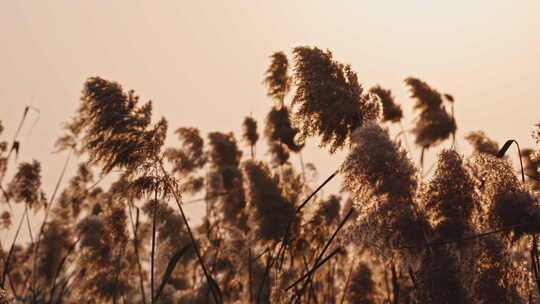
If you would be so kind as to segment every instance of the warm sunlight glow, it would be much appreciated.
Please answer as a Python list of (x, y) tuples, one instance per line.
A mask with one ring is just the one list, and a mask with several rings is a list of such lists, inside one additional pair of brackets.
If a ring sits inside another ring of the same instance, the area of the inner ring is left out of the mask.
[(169, 303), (220, 304), (320, 303), (365, 304), (414, 303), (425, 304), (540, 303), (540, 257), (537, 238), (540, 232), (540, 0), (445, 0), (173, 1), (94, 0), (90, 1), (0, 1), (0, 303), (162, 304)]

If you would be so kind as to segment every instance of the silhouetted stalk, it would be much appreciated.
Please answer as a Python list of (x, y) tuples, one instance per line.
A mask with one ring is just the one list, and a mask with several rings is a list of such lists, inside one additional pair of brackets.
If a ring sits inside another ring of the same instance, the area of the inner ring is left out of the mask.
[[(428, 236), (428, 234), (424, 225), (422, 225), (422, 232), (425, 243), (429, 253), (431, 254), (432, 252), (431, 245)], [(417, 221), (421, 223), (420, 220), (420, 212), (419, 212), (416, 204), (414, 204), (414, 201), (411, 195), (409, 193), (409, 199), (412, 205), (412, 209), (414, 213), (414, 215)]]
[(224, 192), (222, 193), (218, 193), (214, 195), (210, 196), (207, 196), (203, 198), (196, 199), (184, 202), (183, 201), (184, 206), (186, 204), (190, 204), (200, 202), (205, 202), (209, 199), (210, 199), (226, 195), (227, 195), (231, 192)]
[[(257, 304), (260, 302), (260, 298), (265, 282), (266, 284), (266, 279), (269, 275), (269, 272), (275, 259), (273, 257), (273, 250), (270, 252), (269, 253), (265, 270), (262, 281), (261, 282), (258, 288), (257, 293), (256, 302)], [(275, 245), (274, 248), (272, 248), (275, 249)]]
[(155, 253), (156, 231), (156, 221), (158, 204), (157, 197), (157, 186), (154, 190), (154, 201), (152, 221), (152, 233), (151, 254), (151, 303), (154, 303), (154, 269)]
[[(70, 289), (74, 284), (75, 280), (71, 280), (71, 279), (75, 274), (76, 271), (73, 271), (66, 279), (65, 283), (61, 285), (63, 286), (62, 287), (59, 293), (60, 295), (59, 303), (63, 303), (62, 299), (65, 295), (69, 293)], [(83, 273), (82, 270), (80, 270), (78, 276), (82, 277)]]
[(308, 203), (310, 199), (314, 196), (332, 179), (337, 175), (338, 171), (336, 171), (330, 175), (316, 190), (312, 192), (296, 210), (296, 214), (297, 213)]
[(538, 253), (537, 237), (538, 236), (534, 235), (532, 241), (531, 256), (532, 268), (534, 276), (538, 291), (540, 294), (540, 269)]
[[(284, 235), (280, 242), (276, 243), (273, 249), (280, 243), (282, 243), (278, 251), (276, 258), (280, 260), (279, 266), (280, 268), (283, 263), (286, 248), (288, 245), (288, 239), (293, 222), (293, 219), (289, 219)], [(298, 206), (295, 212), (296, 213), (300, 212), (305, 205), (331, 180), (337, 175), (338, 171), (335, 171), (314, 191)], [(263, 277), (263, 283), (273, 263), (273, 261), (267, 265), (267, 269), (265, 270), (265, 274)]]
[(411, 266), (409, 266), (408, 269), (408, 273), (410, 277), (411, 281), (413, 284), (414, 289), (417, 289), (418, 288), (417, 283), (413, 270)]
[(178, 261), (182, 258), (184, 254), (186, 254), (191, 247), (193, 245), (189, 244), (188, 244), (176, 252), (170, 260), (168, 264), (161, 283), (156, 293), (154, 301), (158, 302), (157, 301), (163, 290), (166, 284), (170, 278), (175, 268)]
[[(454, 102), (451, 102), (451, 114), (452, 120), (454, 120), (455, 122), (454, 107)], [(455, 129), (452, 133), (452, 143), (451, 147), (454, 148), (455, 148), (455, 141), (456, 143), (455, 138), (456, 138), (455, 135)]]
[(398, 281), (396, 269), (394, 264), (392, 264), (391, 269), (392, 278), (393, 296), (393, 301), (395, 304), (399, 304), (400, 294), (400, 286)]
[(392, 291), (390, 290), (390, 286), (389, 282), (388, 273), (387, 269), (384, 269), (384, 283), (386, 291), (386, 299), (387, 303), (391, 303), (392, 301)]
[[(125, 246), (122, 246), (120, 250), (120, 254), (117, 256), (116, 261), (115, 273), (114, 282), (114, 286), (116, 286), (118, 282), (118, 278), (119, 278), (121, 272), (121, 268), (122, 264), (120, 259), (124, 256), (126, 248)], [(113, 296), (113, 304), (116, 304), (117, 302), (117, 298), (118, 294), (117, 290), (115, 290)]]
[[(0, 285), (1, 288), (4, 288), (6, 275), (10, 272), (10, 265), (9, 265), (12, 254), (21, 228), (25, 218), (28, 214), (28, 210), (26, 207), (25, 209), (22, 216), (20, 220), (12, 243), (6, 259), (4, 265), (4, 269), (1, 280)], [(15, 291), (12, 285), (13, 292), (14, 291), (15, 293)]]
[(343, 291), (341, 294), (341, 299), (340, 303), (342, 304), (345, 303), (345, 296), (347, 295), (347, 291), (349, 288), (350, 283), (351, 285), (351, 279), (355, 264), (356, 258), (355, 256), (352, 263), (351, 262), (351, 267), (349, 270), (349, 275), (348, 273), (347, 278), (345, 281), (345, 288), (344, 286)]
[(424, 156), (426, 148), (424, 147), (422, 147), (420, 157), (420, 170), (421, 176), (423, 176), (424, 162)]
[(5, 199), (6, 204), (7, 203), (9, 208), (12, 213), (13, 211), (13, 209), (10, 202), (10, 198), (9, 196), (1, 184), (0, 182), (0, 190), (1, 190), (3, 195)]
[(68, 250), (68, 252), (64, 255), (57, 268), (52, 282), (52, 287), (50, 291), (49, 299), (48, 303), (52, 303), (54, 297), (54, 293), (56, 289), (56, 282), (59, 275), (67, 258), (72, 254), (74, 249), (75, 249), (77, 244), (79, 243), (81, 239), (79, 237), (72, 245)]
[[(31, 108), (28, 106), (26, 106), (23, 112), (23, 115), (15, 132), (10, 150), (5, 158), (9, 161), (10, 156), (16, 145), (16, 142), (18, 146), (18, 142), (16, 140), (20, 132), (26, 118), (29, 110)], [(18, 152), (18, 148), (17, 147), (16, 155), (17, 157)]]
[(202, 268), (208, 284), (213, 296), (215, 302), (219, 304), (223, 302), (221, 292), (218, 286), (208, 272), (201, 255), (195, 239), (190, 226), (186, 217), (178, 196), (174, 187), (170, 183), (168, 174), (164, 168), (162, 162), (158, 162), (163, 173), (167, 177), (167, 181), (166, 185), (170, 190), (180, 211), (182, 218), (187, 230), (194, 249), (198, 259), (198, 261)]
[(300, 150), (298, 153), (300, 162), (301, 169), (303, 180), (304, 185), (306, 182), (306, 177), (304, 163), (302, 153)]
[(136, 212), (136, 222), (133, 221), (133, 219), (131, 203), (128, 203), (129, 212), (130, 216), (130, 221), (132, 226), (132, 230), (134, 235), (133, 240), (133, 244), (138, 268), (140, 288), (141, 295), (143, 304), (146, 304), (146, 298), (144, 288), (144, 278), (142, 270), (142, 266), (140, 262), (140, 259), (138, 247), (138, 236), (139, 214), (139, 210), (137, 207)]
[[(432, 242), (427, 245), (431, 246), (435, 246), (444, 245), (452, 243), (463, 242), (461, 241), (471, 240), (475, 239), (480, 238), (494, 234), (503, 232), (511, 230), (517, 228), (530, 225), (536, 225), (539, 223), (526, 223), (522, 224), (512, 225), (495, 230), (484, 233), (478, 234), (473, 235), (451, 240), (443, 241)], [(409, 248), (409, 249), (414, 247), (408, 246), (402, 246), (404, 247), (400, 247), (400, 249)]]
[(217, 250), (216, 248), (216, 253), (214, 254), (214, 258), (212, 262), (212, 265), (210, 270), (210, 274), (214, 273), (215, 268), (219, 255), (221, 251), (220, 252), (221, 246), (221, 241), (218, 241)]
[[(278, 254), (277, 256), (280, 260), (279, 267), (281, 268), (283, 261), (285, 253), (286, 248), (288, 245), (288, 239), (290, 232), (291, 227), (293, 223), (293, 219), (291, 219), (288, 223), (283, 239), (282, 238), (280, 249), (278, 250)], [(314, 191), (298, 206), (295, 212), (295, 213), (299, 213), (302, 209), (311, 199), (313, 197), (331, 180), (337, 175), (338, 171), (335, 171)]]
[[(309, 271), (290, 285), (284, 290), (288, 291), (289, 290), (305, 279), (311, 277), (312, 274), (329, 260), (336, 254), (342, 252), (342, 248), (336, 248), (336, 249), (326, 257), (319, 262)], [(302, 292), (303, 288), (299, 291)]]
[[(308, 277), (305, 283), (309, 285), (308, 294), (307, 292), (308, 296), (307, 300), (308, 300), (307, 304), (309, 304), (311, 303), (311, 299), (313, 299), (315, 303), (317, 303), (317, 299), (314, 293), (314, 287), (313, 283), (314, 278), (310, 277)], [(307, 267), (307, 262), (304, 257), (304, 263), (306, 270), (310, 270)], [(300, 300), (300, 298), (297, 299)]]
[[(26, 220), (27, 228), (28, 230), (31, 243), (34, 243), (34, 241), (31, 225), (29, 218), (29, 216), (26, 216)], [(25, 205), (25, 208), (27, 208), (27, 205)]]
[(412, 152), (412, 151), (409, 145), (407, 137), (402, 121), (400, 119), (399, 123), (400, 123), (401, 132), (403, 135), (404, 140), (406, 145), (407, 151), (410, 155)]
[(421, 178), (422, 176), (422, 180), (423, 179), (429, 175), (435, 167), (436, 163), (435, 161), (426, 172), (423, 172)]
[[(31, 243), (32, 245), (34, 242), (34, 240), (30, 222), (28, 213), (27, 212), (26, 220), (27, 228), (28, 230)], [(33, 267), (31, 284), (30, 289), (32, 293), (34, 302), (36, 300), (35, 297), (35, 275), (34, 268), (36, 267)], [(28, 208), (26, 204), (24, 209)]]
[(57, 193), (66, 171), (73, 151), (70, 150), (67, 157), (61, 172), (54, 189), (51, 197), (45, 209), (44, 219), (41, 225), (37, 238), (35, 249), (32, 250), (33, 257), (33, 261), (31, 277), (31, 289), (34, 294), (33, 289), (35, 282), (35, 275), (37, 263), (36, 262), (39, 251), (42, 236), (44, 232), (44, 228), (47, 222), (49, 214), (50, 209), (54, 202)]
[(11, 273), (7, 273), (9, 274), (7, 275), (9, 280), (10, 287), (15, 298), (18, 298), (18, 294), (13, 282), (13, 280), (11, 276)]
[[(341, 229), (347, 221), (352, 214), (354, 210), (352, 207), (348, 212), (347, 214), (341, 222), (338, 227), (327, 242), (318, 256), (314, 263), (314, 267), (319, 264), (319, 262), (322, 258), (337, 234)], [(306, 285), (311, 279), (311, 270), (308, 274), (308, 276), (309, 280), (305, 282), (303, 286), (300, 291), (300, 293), (304, 291), (307, 285)], [(285, 289), (288, 290), (292, 285)]]
[(249, 247), (248, 250), (248, 284), (249, 290), (248, 288), (249, 294), (249, 303), (252, 304), (253, 302), (253, 291), (252, 272), (252, 266), (251, 251), (251, 247)]

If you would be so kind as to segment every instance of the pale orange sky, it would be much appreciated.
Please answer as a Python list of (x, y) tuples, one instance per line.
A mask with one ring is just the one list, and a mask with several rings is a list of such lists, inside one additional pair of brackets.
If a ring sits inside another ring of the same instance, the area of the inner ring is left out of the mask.
[[(2, 105), (0, 117), (6, 129), (2, 137), (11, 139), (26, 104), (31, 104), (42, 111), (36, 127), (29, 132), (33, 116), (21, 134), (21, 160), (42, 160), (45, 191), (51, 194), (65, 158), (63, 154), (52, 154), (54, 140), (62, 133), (61, 124), (73, 114), (79, 103), (80, 92), (86, 78), (97, 75), (121, 83), (125, 89), (135, 89), (142, 100), (153, 99), (156, 120), (163, 114), (169, 121), (169, 146), (176, 142), (172, 132), (179, 126), (197, 126), (204, 133), (215, 130), (239, 132), (242, 119), (251, 112), (261, 126), (271, 104), (261, 83), (271, 53), (280, 50), (290, 51), (295, 45), (304, 44), (330, 49), (339, 61), (351, 64), (366, 87), (378, 83), (392, 91), (405, 110), (405, 126), (410, 126), (412, 103), (401, 80), (408, 76), (418, 76), (440, 91), (453, 94), (456, 100), (456, 115), (462, 151), (469, 151), (462, 139), (467, 132), (480, 129), (502, 144), (506, 139), (515, 138), (524, 147), (538, 147), (530, 135), (536, 122), (540, 121), (538, 113), (540, 68), (540, 1), (445, 1), (441, 0), (349, 1), (22, 1), (0, 1), (0, 98)], [(304, 158), (317, 164), (322, 180), (339, 165), (342, 154), (328, 156), (325, 151), (312, 148), (304, 153)]]

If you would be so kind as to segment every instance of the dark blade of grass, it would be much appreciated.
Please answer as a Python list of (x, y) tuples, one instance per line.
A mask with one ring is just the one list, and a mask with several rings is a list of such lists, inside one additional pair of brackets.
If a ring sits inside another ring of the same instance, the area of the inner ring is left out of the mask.
[(524, 169), (522, 161), (521, 153), (519, 145), (517, 141), (512, 139), (511, 140), (507, 140), (501, 149), (498, 151), (497, 156), (499, 158), (505, 157), (504, 156), (510, 147), (512, 143), (515, 143), (517, 147), (518, 151), (518, 156), (520, 161), (522, 180), (522, 182), (525, 183), (525, 176)]
[[(494, 234), (503, 232), (508, 231), (513, 229), (530, 225), (536, 225), (539, 223), (526, 223), (522, 224), (512, 225), (495, 230), (483, 233), (468, 236), (457, 239), (441, 241), (431, 242), (427, 245), (431, 246), (437, 246), (460, 242), (480, 238)], [(413, 247), (407, 246), (402, 246), (404, 247), (400, 247), (400, 249), (410, 248), (414, 248)]]
[(310, 194), (296, 210), (296, 213), (300, 212), (303, 207), (310, 201), (312, 197), (316, 195), (321, 189), (337, 175), (338, 171), (336, 171), (330, 175), (317, 189)]
[[(311, 199), (329, 182), (337, 175), (338, 171), (337, 170), (329, 176), (325, 181), (302, 202), (297, 208), (295, 212), (296, 213), (300, 212)], [(292, 218), (288, 223), (285, 233), (282, 239), (280, 248), (278, 251), (278, 255), (277, 255), (280, 260), (280, 264), (278, 265), (282, 265), (283, 257), (284, 259), (284, 252), (286, 248), (291, 228), (293, 223)]]
[(202, 198), (192, 200), (183, 202), (184, 206), (186, 204), (190, 204), (199, 202), (203, 202), (209, 199), (210, 199), (226, 195), (227, 195), (231, 192), (225, 192), (221, 193), (218, 193), (214, 195)]
[(30, 109), (29, 106), (26, 106), (23, 112), (23, 115), (15, 132), (12, 143), (11, 148), (7, 156), (8, 161), (13, 150), (17, 147), (16, 149), (17, 149), (16, 153), (18, 154), (18, 152), (19, 142), (16, 140), (25, 121), (29, 110)]
[[(319, 264), (319, 262), (335, 238), (337, 234), (345, 224), (352, 214), (354, 210), (354, 208), (350, 208), (347, 214), (341, 222), (338, 227), (327, 242), (323, 248), (319, 255), (315, 261), (314, 266)], [(293, 286), (297, 284), (297, 281), (296, 283), (286, 288), (286, 292), (287, 291)], [(310, 280), (311, 278), (311, 274), (309, 274), (308, 276)], [(300, 290), (304, 290), (305, 286)]]
[(188, 232), (189, 236), (198, 259), (198, 261), (202, 268), (210, 289), (211, 289), (213, 297), (216, 303), (223, 303), (223, 299), (221, 291), (217, 284), (208, 272), (201, 255), (199, 250), (194, 236), (191, 229), (177, 193), (173, 186), (171, 184), (169, 175), (166, 171), (161, 162), (159, 162), (162, 173), (167, 177), (166, 181), (166, 185), (172, 193), (178, 208), (179, 208), (181, 216)]
[(354, 271), (355, 261), (356, 257), (355, 257), (352, 262), (350, 268), (349, 273), (346, 280), (344, 289), (343, 290), (341, 297), (340, 304), (342, 304), (344, 303), (346, 294), (349, 287), (353, 271)]
[(309, 271), (286, 288), (285, 291), (289, 290), (305, 279), (309, 277), (317, 270), (322, 266), (335, 255), (342, 252), (342, 248), (336, 248), (335, 250), (331, 252), (328, 256), (323, 259), (318, 263), (310, 270)]
[(157, 302), (166, 284), (170, 278), (179, 260), (192, 248), (192, 247), (191, 243), (178, 250), (170, 259), (163, 277), (159, 287), (156, 293), (154, 301)]

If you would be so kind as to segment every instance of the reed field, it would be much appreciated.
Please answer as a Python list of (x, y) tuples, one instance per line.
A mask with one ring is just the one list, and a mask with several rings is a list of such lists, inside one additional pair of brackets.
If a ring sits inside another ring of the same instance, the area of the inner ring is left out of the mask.
[[(52, 193), (42, 188), (43, 165), (39, 159), (21, 159), (17, 133), (13, 140), (3, 135), (0, 123), (0, 233), (10, 235), (0, 246), (0, 303), (112, 303), (116, 304), (191, 303), (324, 303), (333, 304), (478, 303), (540, 303), (540, 261), (537, 236), (540, 231), (540, 156), (535, 147), (525, 148), (511, 138), (499, 144), (480, 130), (458, 137), (454, 108), (460, 107), (460, 97), (431, 86), (429, 81), (412, 76), (402, 80), (411, 99), (398, 102), (383, 83), (366, 88), (350, 65), (336, 61), (331, 51), (312, 46), (298, 46), (289, 51), (276, 51), (268, 59), (266, 72), (260, 77), (268, 95), (267, 116), (257, 118), (245, 112), (241, 135), (221, 130), (203, 134), (196, 125), (170, 125), (166, 117), (153, 116), (154, 103), (140, 100), (136, 92), (111, 79), (90, 76), (82, 85), (79, 106), (56, 142), (56, 151), (66, 156), (66, 164)], [(335, 164), (335, 173), (315, 179), (318, 164), (303, 156), (309, 140), (320, 144), (311, 148), (345, 153), (345, 161)], [(206, 213), (195, 225), (185, 213), (186, 204), (199, 204)], [(413, 128), (403, 128), (404, 107), (413, 108)], [(37, 230), (31, 228), (30, 216), (38, 213), (44, 219)], [(167, 129), (175, 129), (175, 145), (165, 145)], [(341, 185), (338, 191), (323, 191), (338, 175)], [(33, 108), (21, 106), (23, 116), (18, 127), (30, 123), (26, 118)], [(540, 126), (531, 126), (532, 136), (540, 141)], [(75, 172), (65, 169), (74, 162), (79, 164)], [(464, 146), (471, 146), (474, 152), (464, 154)]]

